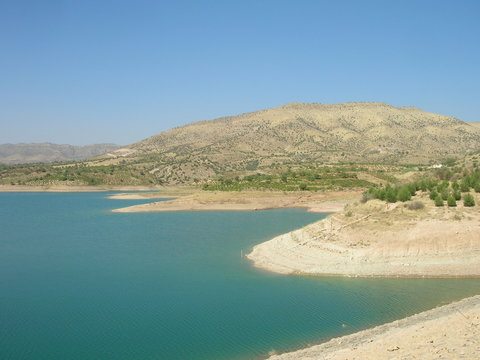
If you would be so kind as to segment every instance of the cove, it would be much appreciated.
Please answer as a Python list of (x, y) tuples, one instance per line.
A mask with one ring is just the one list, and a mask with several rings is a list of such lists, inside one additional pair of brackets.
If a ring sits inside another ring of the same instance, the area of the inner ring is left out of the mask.
[(265, 357), (270, 351), (283, 352), (401, 318), (468, 296), (480, 293), (480, 281), (476, 279), (362, 279), (283, 276), (257, 270), (241, 255), (254, 245), (322, 218), (325, 214), (314, 214), (295, 209), (248, 212), (195, 212), (126, 214), (110, 213), (110, 209), (146, 202), (133, 200), (107, 200), (108, 193), (1, 193), (0, 198), (0, 359), (253, 359)]

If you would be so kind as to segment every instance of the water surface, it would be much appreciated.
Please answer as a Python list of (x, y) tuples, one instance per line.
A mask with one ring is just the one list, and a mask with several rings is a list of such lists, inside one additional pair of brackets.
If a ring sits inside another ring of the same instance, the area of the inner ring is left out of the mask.
[(254, 269), (241, 254), (256, 244), (319, 219), (325, 215), (289, 209), (251, 212), (190, 212), (126, 214), (109, 212), (113, 208), (146, 202), (103, 199), (107, 193), (2, 193), (0, 197), (0, 359), (143, 359), (251, 359), (263, 357), (270, 351), (285, 351), (396, 319), (480, 292), (480, 280), (308, 278), (278, 275)]

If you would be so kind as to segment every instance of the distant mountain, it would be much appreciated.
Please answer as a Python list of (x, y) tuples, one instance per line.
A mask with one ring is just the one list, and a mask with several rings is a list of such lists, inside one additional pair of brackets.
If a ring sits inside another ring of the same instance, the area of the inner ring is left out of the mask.
[(119, 148), (119, 145), (111, 144), (97, 144), (82, 146), (77, 146), (61, 144), (41, 143), (19, 143), (17, 144), (0, 144), (0, 163), (7, 164), (36, 163), (45, 163), (57, 161), (66, 161), (85, 160), (103, 154), (110, 152)]
[(429, 113), (413, 107), (395, 107), (381, 103), (310, 104), (292, 103), (280, 107), (213, 120), (197, 122), (160, 133), (145, 140), (119, 149), (97, 158), (97, 165), (120, 163), (124, 166), (139, 169), (165, 183), (175, 183), (190, 182), (194, 179), (203, 179), (229, 171), (254, 170), (277, 164), (300, 163), (351, 162), (426, 163), (453, 156), (461, 156), (470, 151), (478, 151), (480, 147), (480, 127), (451, 117)]

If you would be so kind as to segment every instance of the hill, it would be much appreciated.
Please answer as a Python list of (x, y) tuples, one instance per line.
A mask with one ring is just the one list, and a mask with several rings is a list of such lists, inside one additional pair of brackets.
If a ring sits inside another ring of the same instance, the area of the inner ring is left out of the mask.
[(396, 164), (405, 163), (430, 163), (449, 157), (458, 157), (480, 148), (480, 128), (455, 118), (430, 113), (411, 107), (395, 107), (381, 103), (309, 104), (293, 103), (279, 107), (240, 115), (193, 123), (164, 132), (137, 143), (112, 152), (97, 159), (96, 164), (115, 164), (120, 162), (134, 166), (142, 165), (143, 169), (164, 183), (177, 183), (190, 182), (194, 179), (203, 179), (228, 172), (255, 170), (278, 165), (309, 163), (367, 162)]
[(76, 146), (63, 144), (41, 143), (20, 143), (16, 144), (0, 144), (0, 163), (7, 164), (43, 163), (59, 161), (72, 161), (88, 159), (117, 149), (121, 146), (113, 144), (97, 144), (82, 146)]
[(56, 186), (113, 185), (127, 186), (132, 185), (147, 186), (182, 184), (201, 184), (205, 190), (221, 190), (266, 189), (282, 191), (364, 189), (374, 184), (393, 183), (407, 179), (415, 169), (430, 167), (415, 165), (454, 164), (454, 158), (464, 161), (465, 155), (480, 151), (480, 127), (449, 117), (430, 113), (411, 107), (401, 108), (379, 103), (352, 103), (331, 105), (294, 103), (276, 108), (206, 121), (202, 121), (169, 130), (139, 142), (84, 161), (60, 164), (0, 166), (0, 185)]

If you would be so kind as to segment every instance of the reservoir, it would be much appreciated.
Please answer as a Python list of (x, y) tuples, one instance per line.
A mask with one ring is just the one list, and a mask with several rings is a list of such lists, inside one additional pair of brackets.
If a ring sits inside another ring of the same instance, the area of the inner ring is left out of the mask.
[(111, 213), (111, 209), (142, 203), (146, 201), (105, 199), (110, 193), (0, 193), (0, 359), (30, 360), (139, 359), (143, 360), (172, 359), (262, 359), (270, 353), (288, 351), (405, 317), (449, 302), (480, 293), (480, 279), (378, 279), (284, 276), (255, 269), (242, 255), (255, 245), (278, 235), (304, 226), (327, 216), (294, 209), (242, 212)]

